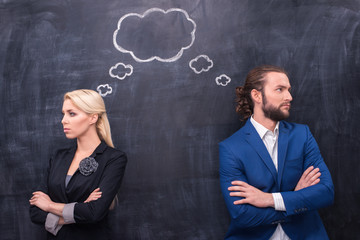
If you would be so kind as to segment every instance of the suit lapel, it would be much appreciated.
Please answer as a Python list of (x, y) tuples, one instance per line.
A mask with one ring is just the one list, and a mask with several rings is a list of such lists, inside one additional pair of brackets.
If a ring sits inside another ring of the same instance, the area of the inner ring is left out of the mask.
[(288, 129), (284, 127), (284, 125), (281, 121), (280, 123), (279, 130), (278, 149), (278, 186), (280, 190), (280, 187), (281, 183), (284, 167), (286, 154), (287, 152), (288, 143), (289, 133)]
[(101, 141), (101, 142), (98, 146), (90, 156), (91, 157), (95, 158), (98, 155), (104, 152), (107, 147), (106, 143), (103, 141)]
[(278, 182), (278, 178), (277, 174), (276, 169), (270, 155), (269, 154), (262, 140), (254, 127), (251, 123), (249, 119), (244, 127), (244, 128), (246, 136), (246, 141), (252, 146), (255, 151), (260, 157), (268, 169), (271, 173), (273, 177), (275, 182)]
[[(77, 146), (72, 147), (74, 148), (69, 149), (66, 155), (64, 160), (64, 164), (62, 164), (63, 168), (61, 171), (62, 177), (61, 181), (63, 182), (62, 187), (62, 191), (66, 197), (66, 191), (67, 187), (65, 185), (65, 179), (67, 175), (67, 173), (69, 169), (76, 152)], [(90, 157), (96, 158), (96, 156), (104, 152), (107, 146), (105, 142), (103, 140), (99, 145), (89, 157)], [(73, 177), (77, 173), (78, 169), (74, 172)]]
[(68, 171), (74, 157), (76, 149), (76, 146), (75, 146), (70, 149), (69, 149), (64, 158), (64, 164), (60, 165), (62, 166), (61, 173), (61, 182), (62, 180), (61, 189), (62, 194), (65, 198), (67, 202), (68, 201), (66, 191), (65, 183), (65, 179), (67, 175)]

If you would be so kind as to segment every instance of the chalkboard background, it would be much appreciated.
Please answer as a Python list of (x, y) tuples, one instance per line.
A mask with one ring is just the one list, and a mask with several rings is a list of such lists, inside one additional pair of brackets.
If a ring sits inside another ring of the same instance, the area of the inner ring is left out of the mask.
[(330, 239), (360, 239), (360, 166), (359, 161), (360, 137), (360, 27), (360, 0), (249, 1), (235, 0), (230, 1), (202, 0), (170, 1), (112, 0), (102, 1), (86, 0), (68, 1), (2, 0), (0, 4), (0, 151), (0, 239), (45, 239), (45, 230), (29, 221), (28, 202), (32, 190), (40, 181), (50, 155), (55, 149), (73, 144), (63, 134), (60, 122), (63, 93), (80, 88), (99, 89), (104, 94), (111, 125), (115, 145), (128, 154), (129, 161), (119, 196), (120, 204), (111, 215), (111, 224), (114, 236), (119, 239), (222, 239), (230, 221), (219, 188), (217, 144), (242, 126), (234, 110), (234, 87), (243, 84), (247, 72), (256, 65), (271, 64), (282, 66), (289, 72), (294, 98), (290, 121), (308, 124), (318, 142), (324, 158), (332, 174), (336, 192), (334, 205), (320, 211)]

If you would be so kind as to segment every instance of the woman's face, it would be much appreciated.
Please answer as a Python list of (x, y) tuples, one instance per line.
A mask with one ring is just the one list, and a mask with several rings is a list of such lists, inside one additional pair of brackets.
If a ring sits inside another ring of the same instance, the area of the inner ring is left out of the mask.
[(61, 122), (63, 124), (64, 132), (67, 138), (72, 139), (81, 137), (86, 135), (91, 127), (95, 124), (97, 119), (96, 115), (94, 115), (88, 114), (79, 109), (74, 105), (70, 99), (66, 99), (63, 104), (62, 112), (63, 114), (63, 118)]

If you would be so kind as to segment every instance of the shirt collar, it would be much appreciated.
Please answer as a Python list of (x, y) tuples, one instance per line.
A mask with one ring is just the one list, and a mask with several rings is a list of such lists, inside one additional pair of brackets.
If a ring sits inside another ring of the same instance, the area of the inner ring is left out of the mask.
[(279, 128), (279, 123), (278, 121), (275, 127), (273, 132), (268, 129), (261, 124), (254, 120), (253, 116), (251, 116), (250, 121), (258, 133), (261, 139), (263, 139), (263, 138), (267, 132), (269, 132), (275, 134), (277, 136), (278, 136)]

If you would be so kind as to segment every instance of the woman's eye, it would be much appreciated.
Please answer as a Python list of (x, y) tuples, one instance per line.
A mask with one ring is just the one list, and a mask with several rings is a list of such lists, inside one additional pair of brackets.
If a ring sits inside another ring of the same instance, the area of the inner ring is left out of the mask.
[(76, 115), (75, 113), (71, 112), (68, 114), (72, 117)]

